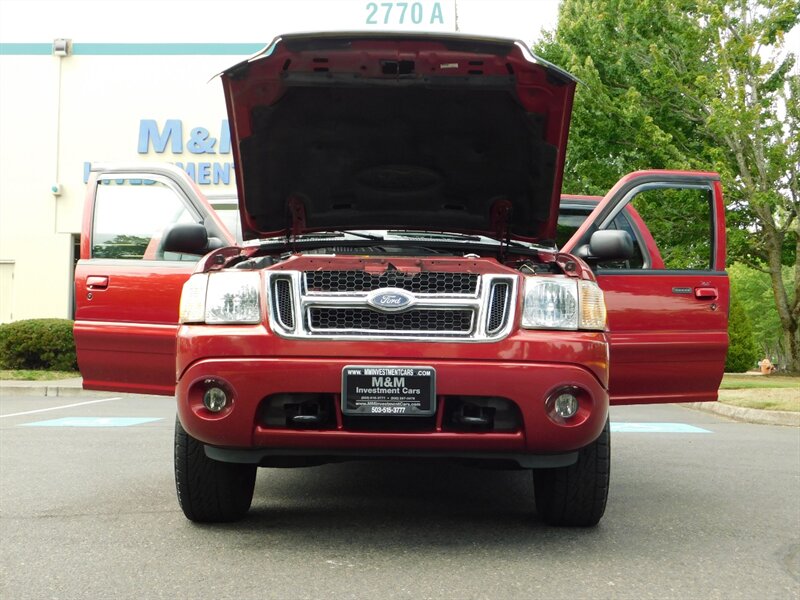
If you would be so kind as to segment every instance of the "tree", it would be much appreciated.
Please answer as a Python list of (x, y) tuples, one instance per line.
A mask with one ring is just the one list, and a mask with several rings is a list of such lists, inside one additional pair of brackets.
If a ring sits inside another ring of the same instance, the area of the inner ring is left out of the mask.
[[(556, 31), (546, 36), (535, 52), (572, 72), (584, 82), (577, 93), (565, 175), (565, 191), (591, 193), (606, 191), (626, 171), (643, 168), (713, 168), (721, 173), (729, 207), (729, 254), (770, 275), (775, 306), (790, 358), (790, 370), (800, 373), (800, 243), (800, 95), (800, 75), (794, 70), (795, 56), (784, 48), (784, 35), (798, 23), (800, 4), (797, 0), (679, 0), (675, 2), (607, 0), (563, 0)], [(791, 287), (782, 275), (782, 265), (788, 265), (795, 273)]]
[[(768, 310), (774, 303), (770, 275), (741, 263), (734, 263), (728, 267), (731, 285), (731, 295), (739, 300), (752, 326), (753, 338), (759, 349), (761, 354), (769, 356), (773, 361), (782, 366), (786, 364), (787, 349), (783, 343), (782, 327), (776, 310)], [(793, 284), (793, 274), (789, 267), (783, 266), (783, 276), (785, 280)]]
[[(769, 273), (775, 303), (788, 348), (791, 371), (800, 373), (800, 278), (795, 275), (792, 291), (782, 275), (782, 264), (794, 264), (795, 274), (800, 273), (800, 237), (797, 232), (800, 219), (800, 186), (798, 182), (800, 157), (800, 75), (791, 72), (796, 59), (791, 52), (780, 58), (783, 34), (797, 24), (800, 4), (795, 1), (742, 2), (730, 7), (720, 0), (709, 0), (703, 4), (712, 34), (711, 55), (720, 68), (706, 83), (704, 124), (713, 140), (728, 152), (719, 160), (729, 171), (730, 184), (725, 182), (741, 209), (739, 235), (732, 236), (732, 249), (749, 264)], [(744, 230), (752, 234), (741, 246)]]
[(96, 239), (92, 250), (94, 258), (112, 258), (141, 259), (144, 255), (151, 239), (150, 237), (120, 234), (106, 241)]
[(729, 344), (724, 371), (736, 373), (745, 372), (754, 366), (759, 356), (759, 350), (754, 340), (750, 320), (742, 304), (736, 295), (732, 295), (731, 300), (728, 331), (729, 337)]

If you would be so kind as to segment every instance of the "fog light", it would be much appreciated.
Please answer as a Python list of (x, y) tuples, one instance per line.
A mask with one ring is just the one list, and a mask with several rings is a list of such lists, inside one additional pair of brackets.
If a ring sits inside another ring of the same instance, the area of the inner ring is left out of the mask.
[(570, 418), (576, 414), (579, 406), (578, 398), (570, 392), (563, 392), (554, 398), (553, 407), (554, 413), (563, 419)]
[(215, 413), (219, 412), (225, 408), (228, 402), (228, 398), (226, 393), (222, 388), (214, 386), (207, 389), (204, 394), (203, 401), (204, 406), (210, 411)]

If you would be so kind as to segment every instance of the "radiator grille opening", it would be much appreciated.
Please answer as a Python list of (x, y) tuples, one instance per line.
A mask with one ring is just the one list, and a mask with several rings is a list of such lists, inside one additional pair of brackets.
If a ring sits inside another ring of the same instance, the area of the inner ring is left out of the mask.
[(427, 294), (473, 294), (477, 291), (479, 275), (475, 274), (452, 272), (424, 272), (409, 274), (398, 271), (389, 271), (379, 274), (373, 274), (363, 271), (310, 271), (305, 273), (306, 289), (310, 292), (366, 292), (388, 287), (402, 289), (409, 292)]
[[(425, 309), (414, 309), (399, 313), (386, 313), (368, 308), (344, 308), (310, 307), (309, 312), (309, 319), (312, 331), (351, 333), (357, 335), (362, 332), (390, 332), (401, 335), (405, 333), (424, 332), (431, 335), (442, 334), (467, 334), (471, 332), (474, 313), (471, 309), (449, 309), (445, 310)], [(358, 330), (350, 332), (344, 330)]]
[(275, 313), (281, 325), (287, 329), (294, 329), (294, 312), (292, 300), (292, 284), (290, 280), (286, 279), (275, 279), (273, 286), (273, 301), (275, 305)]
[(509, 283), (495, 283), (492, 289), (487, 324), (487, 333), (491, 334), (495, 333), (504, 327), (508, 311)]

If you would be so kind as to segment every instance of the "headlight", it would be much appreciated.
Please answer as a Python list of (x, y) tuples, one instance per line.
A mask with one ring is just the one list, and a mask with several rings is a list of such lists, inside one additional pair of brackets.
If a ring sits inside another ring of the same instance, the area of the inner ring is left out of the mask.
[(605, 329), (606, 311), (602, 292), (595, 282), (579, 280), (572, 278), (558, 278), (528, 277), (525, 281), (522, 327), (532, 329), (563, 329), (567, 330), (588, 329), (600, 330)]
[(235, 324), (252, 324), (261, 322), (260, 292), (260, 275), (256, 272), (220, 272), (208, 274), (195, 274), (184, 284), (180, 306), (180, 323)]
[(525, 293), (522, 320), (522, 326), (528, 328), (577, 329), (578, 325), (578, 301), (577, 280), (570, 278), (540, 278), (528, 277), (525, 283)]

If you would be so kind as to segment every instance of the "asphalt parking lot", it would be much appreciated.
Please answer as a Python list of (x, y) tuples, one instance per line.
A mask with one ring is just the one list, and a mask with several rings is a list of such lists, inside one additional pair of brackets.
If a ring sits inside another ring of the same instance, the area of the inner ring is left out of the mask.
[(173, 399), (147, 396), (83, 395), (71, 398), (15, 397), (3, 389), (0, 418), (0, 598), (796, 598), (800, 597), (800, 429), (739, 423), (677, 406), (623, 407), (612, 410), (612, 478), (608, 509), (598, 528), (584, 530), (549, 528), (536, 518), (529, 472), (476, 470), (448, 463), (351, 463), (290, 470), (260, 469), (250, 517), (234, 525), (197, 526), (184, 519), (175, 498), (172, 470)]

